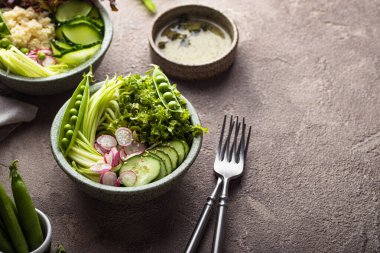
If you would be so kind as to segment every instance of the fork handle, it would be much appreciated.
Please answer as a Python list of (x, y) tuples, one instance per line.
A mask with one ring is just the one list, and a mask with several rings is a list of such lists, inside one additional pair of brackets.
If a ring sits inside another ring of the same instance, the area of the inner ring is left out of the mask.
[(219, 176), (215, 187), (213, 192), (212, 193), (207, 199), (207, 201), (198, 220), (197, 224), (185, 249), (185, 253), (193, 253), (197, 250), (199, 243), (201, 240), (207, 225), (209, 219), (211, 214), (212, 208), (217, 197), (220, 187), (222, 180)]
[(212, 253), (220, 253), (223, 251), (222, 248), (224, 240), (224, 235), (225, 219), (227, 210), (228, 200), (229, 199), (228, 194), (228, 187), (229, 181), (225, 179), (223, 182), (223, 190), (221, 195), (219, 199), (218, 209), (218, 213), (216, 227), (215, 229), (213, 242)]

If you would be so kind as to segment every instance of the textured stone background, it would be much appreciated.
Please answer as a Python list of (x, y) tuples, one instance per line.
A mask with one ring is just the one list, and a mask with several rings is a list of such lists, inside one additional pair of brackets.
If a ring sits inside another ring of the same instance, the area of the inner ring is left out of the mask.
[[(136, 206), (111, 205), (97, 201), (80, 192), (56, 164), (51, 154), (49, 140), (49, 130), (56, 111), (68, 97), (70, 93), (48, 97), (31, 97), (19, 95), (21, 99), (38, 105), (40, 110), (36, 120), (21, 127), (0, 145), (0, 175), (3, 182), (7, 177), (7, 166), (12, 159), (19, 158), (22, 172), (29, 185), (37, 206), (50, 216), (53, 226), (53, 247), (60, 240), (70, 252), (181, 252), (186, 244), (206, 199), (214, 185), (213, 166), (216, 124), (226, 114), (245, 116), (253, 128), (246, 176), (233, 186), (226, 231), (225, 252), (380, 252), (379, 226), (380, 156), (380, 93), (379, 78), (380, 0), (320, 0), (316, 1), (288, 0), (195, 1), (175, 0), (169, 1), (155, 0), (160, 12), (172, 6), (192, 2), (205, 3), (219, 8), (235, 20), (240, 31), (239, 52), (235, 63), (230, 71), (213, 80), (194, 83), (179, 82), (178, 87), (197, 109), (203, 122), (211, 130), (205, 137), (200, 155), (180, 184), (163, 197), (150, 203)], [(120, 11), (112, 14), (115, 32), (111, 47), (96, 75), (98, 80), (103, 80), (106, 74), (135, 72), (144, 73), (150, 62), (147, 39), (152, 18), (137, 0), (118, 0)], [(213, 221), (203, 241), (200, 252), (210, 252)]]

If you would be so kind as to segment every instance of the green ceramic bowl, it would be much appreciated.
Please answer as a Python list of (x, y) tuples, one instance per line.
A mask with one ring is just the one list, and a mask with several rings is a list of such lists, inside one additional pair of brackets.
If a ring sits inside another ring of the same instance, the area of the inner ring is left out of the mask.
[(104, 6), (98, 1), (93, 1), (93, 3), (98, 9), (103, 19), (105, 26), (104, 38), (100, 49), (91, 59), (77, 67), (72, 69), (69, 71), (55, 76), (39, 78), (32, 78), (24, 77), (10, 73), (8, 73), (4, 70), (0, 68), (0, 82), (6, 85), (13, 90), (23, 93), (33, 95), (50, 95), (64, 92), (73, 89), (81, 81), (84, 72), (88, 72), (91, 65), (94, 71), (98, 67), (111, 43), (113, 31), (111, 20)]
[[(141, 203), (156, 198), (169, 190), (186, 172), (190, 167), (196, 158), (200, 150), (202, 142), (202, 135), (199, 135), (193, 139), (188, 155), (180, 166), (170, 174), (159, 180), (143, 186), (131, 187), (116, 187), (104, 185), (101, 184), (88, 179), (75, 171), (67, 161), (59, 150), (58, 143), (59, 128), (68, 102), (66, 102), (57, 113), (53, 122), (51, 130), (51, 145), (53, 154), (60, 168), (76, 183), (80, 190), (81, 190), (95, 198), (104, 201), (114, 203)], [(187, 108), (191, 115), (191, 120), (192, 124), (200, 124), (199, 118), (194, 108), (188, 100), (187, 103)], [(103, 83), (102, 82), (91, 86), (91, 91), (92, 93), (99, 89)]]

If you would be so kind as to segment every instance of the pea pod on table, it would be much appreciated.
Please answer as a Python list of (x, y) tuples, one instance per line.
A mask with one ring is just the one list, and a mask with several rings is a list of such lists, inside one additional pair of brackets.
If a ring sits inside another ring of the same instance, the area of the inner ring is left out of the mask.
[(22, 178), (18, 172), (17, 165), (17, 160), (13, 161), (9, 168), (11, 181), (12, 191), (18, 214), (19, 221), (22, 229), (30, 251), (34, 250), (42, 244), (44, 240), (42, 230), (37, 213), (34, 206), (33, 202), (27, 188)]
[(2, 185), (0, 183), (0, 216), (5, 225), (16, 252), (21, 253), (28, 253), (29, 251), (27, 243), (20, 225), (18, 221), (17, 215), (13, 206), (12, 200), (10, 199)]
[(66, 156), (75, 142), (76, 137), (78, 133), (89, 99), (89, 93), (90, 81), (93, 76), (90, 70), (89, 73), (85, 74), (83, 79), (78, 86), (74, 92), (69, 102), (63, 117), (59, 132), (59, 146), (62, 153)]
[(180, 103), (179, 103), (171, 85), (168, 78), (166, 76), (160, 69), (158, 66), (154, 65), (154, 67), (152, 75), (155, 87), (158, 95), (161, 101), (166, 108), (171, 111), (176, 112), (182, 112), (182, 109)]
[(16, 252), (12, 244), (11, 245), (11, 241), (9, 237), (9, 236), (6, 231), (1, 225), (0, 227), (0, 252), (10, 253), (14, 253)]

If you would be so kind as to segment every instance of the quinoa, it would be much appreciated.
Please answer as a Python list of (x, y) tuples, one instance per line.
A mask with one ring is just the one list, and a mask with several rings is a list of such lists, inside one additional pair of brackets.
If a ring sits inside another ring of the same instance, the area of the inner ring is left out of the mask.
[(54, 25), (46, 12), (42, 13), (37, 12), (32, 8), (30, 7), (26, 9), (17, 6), (12, 9), (4, 11), (3, 15), (6, 22), (10, 30), (11, 34), (9, 38), (13, 44), (19, 48), (23, 48), (24, 47), (33, 50), (33, 49), (50, 48), (50, 40), (54, 38), (55, 32)]

